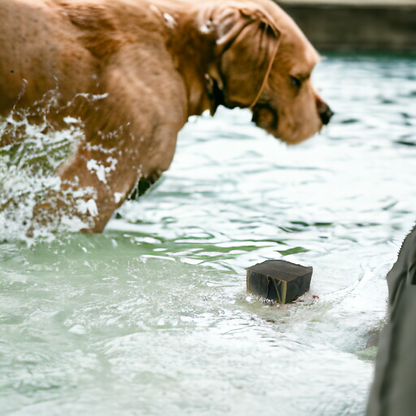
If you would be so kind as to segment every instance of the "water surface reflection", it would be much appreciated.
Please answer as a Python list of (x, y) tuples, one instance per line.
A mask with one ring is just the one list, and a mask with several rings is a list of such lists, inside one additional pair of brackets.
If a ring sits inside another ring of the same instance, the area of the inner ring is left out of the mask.
[[(316, 69), (315, 83), (336, 113), (331, 125), (317, 137), (298, 146), (288, 147), (251, 125), (249, 111), (221, 109), (214, 119), (206, 117), (191, 120), (181, 133), (173, 166), (145, 196), (124, 205), (103, 235), (60, 235), (52, 242), (27, 247), (25, 243), (8, 239), (0, 247), (0, 406), (4, 414), (27, 415), (47, 414), (158, 415), (247, 415), (268, 414), (332, 416), (363, 415), (375, 356), (374, 335), (384, 322), (387, 290), (385, 276), (396, 256), (401, 240), (415, 221), (416, 190), (413, 183), (416, 152), (415, 123), (416, 61), (403, 57), (359, 57), (331, 56)], [(284, 306), (267, 303), (245, 292), (245, 267), (266, 259), (280, 257), (314, 267), (311, 291), (299, 302)]]

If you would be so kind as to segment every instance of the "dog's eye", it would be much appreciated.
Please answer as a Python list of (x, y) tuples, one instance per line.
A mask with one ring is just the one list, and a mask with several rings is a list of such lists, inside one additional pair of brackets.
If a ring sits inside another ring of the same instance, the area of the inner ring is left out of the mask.
[(293, 76), (290, 76), (291, 81), (294, 86), (298, 88), (302, 87), (301, 86), (301, 81), (297, 78)]

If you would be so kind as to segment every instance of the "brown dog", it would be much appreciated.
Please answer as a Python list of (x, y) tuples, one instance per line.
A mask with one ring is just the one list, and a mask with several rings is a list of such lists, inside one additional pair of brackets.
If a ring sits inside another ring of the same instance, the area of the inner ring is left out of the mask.
[[(253, 111), (253, 121), (268, 132), (290, 144), (298, 143), (319, 131), (323, 125), (328, 123), (332, 112), (311, 86), (310, 75), (320, 57), (292, 20), (271, 0), (181, 0), (0, 0), (0, 116), (20, 117), (22, 110), (31, 123), (47, 122), (48, 128), (59, 129), (67, 127), (68, 116), (81, 122), (85, 137), (77, 146), (72, 156), (57, 169), (62, 182), (60, 192), (49, 194), (46, 200), (35, 208), (33, 223), (34, 228), (62, 212), (79, 217), (83, 223), (83, 232), (101, 232), (114, 211), (124, 202), (141, 177), (154, 182), (168, 168), (173, 158), (178, 133), (191, 115), (199, 115), (208, 108), (213, 115), (218, 106), (249, 108)], [(4, 135), (0, 140), (0, 146), (12, 142), (15, 138)]]

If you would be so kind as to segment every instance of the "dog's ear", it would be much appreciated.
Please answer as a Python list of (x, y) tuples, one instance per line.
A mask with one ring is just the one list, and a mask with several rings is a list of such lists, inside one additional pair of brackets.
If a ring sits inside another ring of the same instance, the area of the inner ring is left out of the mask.
[(279, 46), (280, 38), (280, 32), (267, 12), (258, 6), (246, 7), (242, 8), (233, 4), (213, 11), (212, 22), (216, 30), (216, 49), (217, 63), (209, 75), (216, 81), (218, 89), (222, 91), (224, 104), (229, 108), (238, 107), (253, 107), (259, 98), (266, 83)]

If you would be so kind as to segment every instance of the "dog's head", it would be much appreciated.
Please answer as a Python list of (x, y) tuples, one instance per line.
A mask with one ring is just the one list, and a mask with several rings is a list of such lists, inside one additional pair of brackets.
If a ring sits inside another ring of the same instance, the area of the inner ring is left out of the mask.
[(245, 0), (225, 2), (204, 12), (203, 23), (215, 37), (215, 61), (209, 66), (208, 74), (212, 82), (211, 92), (213, 111), (217, 105), (222, 104), (229, 108), (239, 107), (252, 109), (253, 120), (257, 125), (278, 138), (290, 144), (294, 144), (306, 139), (320, 130), (324, 124), (328, 124), (333, 113), (313, 88), (310, 77), (314, 67), (319, 61), (319, 55), (290, 17), (274, 3), (268, 0), (260, 0), (255, 4)]

